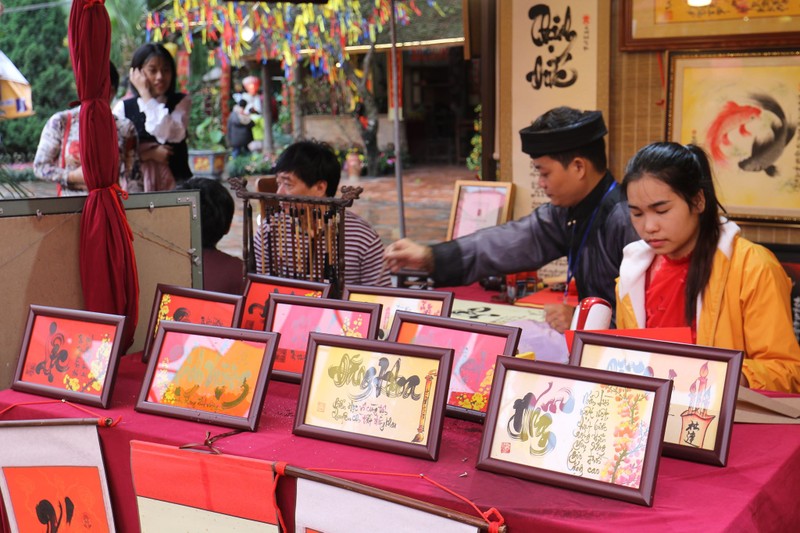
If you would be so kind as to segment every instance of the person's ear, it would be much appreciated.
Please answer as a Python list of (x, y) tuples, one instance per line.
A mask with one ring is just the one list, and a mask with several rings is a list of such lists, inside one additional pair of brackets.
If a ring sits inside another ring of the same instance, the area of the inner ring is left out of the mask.
[(570, 162), (569, 166), (573, 166), (573, 167), (578, 173), (582, 177), (586, 175), (586, 161), (580, 157), (576, 157)]
[(704, 192), (703, 190), (700, 190), (695, 197), (693, 203), (693, 207), (697, 213), (702, 213), (705, 211), (706, 203)]
[(325, 196), (327, 189), (327, 182), (323, 180), (319, 180), (310, 188), (314, 193), (319, 196)]

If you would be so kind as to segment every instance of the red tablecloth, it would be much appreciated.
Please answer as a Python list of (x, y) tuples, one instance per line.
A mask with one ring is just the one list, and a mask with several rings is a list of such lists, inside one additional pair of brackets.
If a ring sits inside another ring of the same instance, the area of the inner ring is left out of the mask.
[[(225, 453), (287, 463), (306, 468), (335, 468), (383, 472), (421, 473), (474, 501), (482, 509), (497, 508), (505, 518), (510, 531), (724, 531), (791, 531), (800, 523), (800, 507), (796, 504), (800, 489), (800, 426), (754, 425), (734, 425), (728, 467), (721, 468), (666, 458), (661, 459), (653, 508), (570, 491), (475, 469), (482, 428), (481, 424), (446, 418), (444, 425), (440, 460), (433, 462), (292, 435), (292, 424), (300, 385), (272, 381), (269, 385), (258, 432), (243, 433), (219, 440), (215, 445)], [(133, 439), (176, 445), (203, 441), (207, 430), (214, 435), (230, 431), (226, 428), (134, 412), (133, 407), (143, 379), (145, 366), (136, 355), (122, 358), (110, 409), (95, 411), (122, 420), (116, 427), (99, 429), (118, 531), (138, 532), (138, 517), (131, 479), (129, 442)], [(461, 501), (423, 481), (380, 476), (333, 473), (339, 476), (469, 513), (470, 509)], [(81, 417), (85, 414), (60, 404), (20, 406), (8, 411), (4, 419)], [(42, 400), (37, 396), (8, 390), (0, 392), (0, 410), (12, 404)]]

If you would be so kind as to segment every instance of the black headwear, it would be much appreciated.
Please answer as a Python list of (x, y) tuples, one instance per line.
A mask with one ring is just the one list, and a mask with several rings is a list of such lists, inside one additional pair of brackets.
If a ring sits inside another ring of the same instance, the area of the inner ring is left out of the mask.
[(534, 158), (569, 151), (586, 145), (603, 137), (608, 131), (600, 111), (586, 112), (577, 122), (561, 128), (532, 131), (533, 126), (528, 126), (520, 131), (523, 152)]

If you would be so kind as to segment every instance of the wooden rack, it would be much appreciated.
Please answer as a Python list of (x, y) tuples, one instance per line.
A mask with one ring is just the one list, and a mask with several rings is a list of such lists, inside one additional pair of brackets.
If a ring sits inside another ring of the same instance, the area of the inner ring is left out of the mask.
[[(229, 182), (237, 197), (243, 200), (244, 223), (243, 228), (243, 257), (246, 271), (286, 278), (330, 283), (332, 287), (332, 297), (339, 297), (343, 292), (345, 267), (344, 253), (345, 209), (351, 206), (364, 190), (360, 187), (345, 186), (341, 188), (342, 197), (337, 198), (281, 195), (276, 193), (247, 191), (247, 179), (231, 178)], [(253, 226), (251, 200), (258, 200), (262, 216), (258, 230), (262, 237), (260, 258), (256, 258), (254, 242), (256, 237)]]

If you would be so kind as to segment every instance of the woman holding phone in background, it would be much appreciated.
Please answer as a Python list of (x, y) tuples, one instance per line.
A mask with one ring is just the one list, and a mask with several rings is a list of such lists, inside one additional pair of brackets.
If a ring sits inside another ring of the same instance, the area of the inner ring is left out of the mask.
[(133, 96), (118, 103), (114, 109), (114, 114), (127, 118), (133, 122), (139, 138), (139, 151), (145, 192), (171, 190), (178, 184), (192, 177), (188, 162), (187, 133), (191, 101), (188, 95), (176, 91), (176, 71), (175, 62), (168, 50), (159, 44), (149, 43), (138, 48), (132, 58), (129, 79)]

